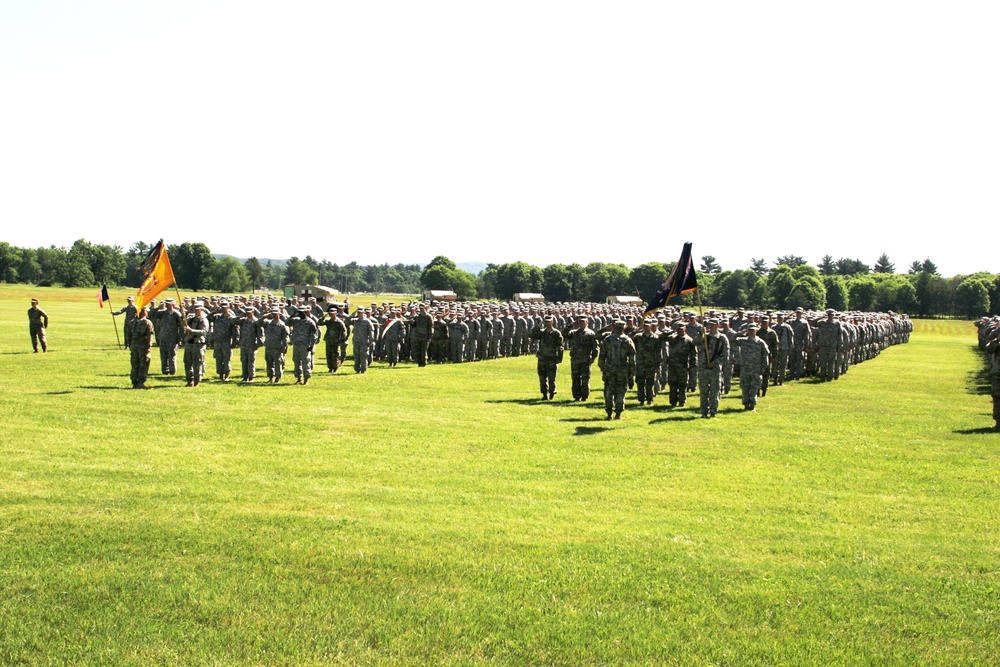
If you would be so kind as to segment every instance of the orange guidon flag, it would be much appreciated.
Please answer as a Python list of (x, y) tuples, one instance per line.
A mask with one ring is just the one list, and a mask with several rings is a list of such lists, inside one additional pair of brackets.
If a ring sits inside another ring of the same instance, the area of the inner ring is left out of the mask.
[(145, 272), (146, 276), (137, 294), (136, 307), (140, 308), (173, 284), (175, 280), (165, 244), (162, 239), (158, 243), (150, 252), (139, 267), (140, 272)]

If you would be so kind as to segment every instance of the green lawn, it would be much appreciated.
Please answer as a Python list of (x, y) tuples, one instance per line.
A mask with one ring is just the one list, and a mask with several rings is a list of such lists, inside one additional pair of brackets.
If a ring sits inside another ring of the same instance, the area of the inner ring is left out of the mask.
[[(539, 401), (532, 358), (419, 368), (376, 364), (366, 375), (318, 373), (308, 387), (206, 383), (194, 390), (153, 373), (149, 391), (130, 391), (128, 355), (117, 349), (107, 309), (98, 309), (94, 291), (0, 285), (0, 665), (496, 664), (617, 665), (914, 665), (997, 664), (1000, 642), (1000, 435), (994, 432), (971, 322), (919, 321), (912, 339), (828, 384), (806, 381), (772, 389), (755, 413), (743, 413), (738, 393), (724, 398), (719, 419), (698, 420), (697, 399), (682, 410), (637, 407), (632, 393), (622, 422), (605, 422), (598, 378), (589, 404), (568, 398), (569, 364), (560, 369), (561, 393), (554, 402)], [(25, 313), (34, 294), (52, 318), (49, 354), (31, 354)]]

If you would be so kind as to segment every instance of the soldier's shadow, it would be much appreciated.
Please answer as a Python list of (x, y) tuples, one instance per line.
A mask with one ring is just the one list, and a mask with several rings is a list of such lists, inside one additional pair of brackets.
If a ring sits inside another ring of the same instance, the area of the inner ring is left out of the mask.
[(959, 434), (971, 435), (974, 434), (1000, 434), (1000, 431), (993, 427), (980, 427), (982, 428), (968, 429), (958, 429), (953, 431), (954, 433)]

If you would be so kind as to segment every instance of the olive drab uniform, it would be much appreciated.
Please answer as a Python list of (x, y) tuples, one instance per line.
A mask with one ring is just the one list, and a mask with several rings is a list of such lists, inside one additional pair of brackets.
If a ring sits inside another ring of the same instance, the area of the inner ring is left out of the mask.
[(44, 354), (47, 350), (46, 330), (49, 325), (49, 319), (45, 311), (38, 307), (37, 301), (33, 301), (31, 308), (28, 309), (27, 314), (29, 321), (29, 330), (32, 346), (35, 353), (39, 352), (39, 346)]

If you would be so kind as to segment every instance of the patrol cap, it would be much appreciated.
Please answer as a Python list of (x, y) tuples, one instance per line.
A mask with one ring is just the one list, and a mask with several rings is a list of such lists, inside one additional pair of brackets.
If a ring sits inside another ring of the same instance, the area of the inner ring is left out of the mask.
[(551, 315), (545, 315), (543, 319), (544, 322), (554, 322), (554, 317)]
[(827, 314), (835, 314), (836, 312), (833, 308), (829, 308), (825, 311), (826, 313)]
[(713, 324), (718, 325), (720, 322), (718, 318), (712, 317), (707, 320), (707, 323), (711, 325)]
[(624, 321), (620, 319), (616, 319), (613, 323), (614, 327), (619, 328), (624, 328), (625, 324), (625, 322)]
[(804, 312), (804, 309), (801, 307), (797, 307), (795, 310), (795, 312), (799, 313)]
[(746, 327), (748, 331), (751, 330), (758, 330), (759, 326), (755, 323), (754, 322), (750, 322)]

